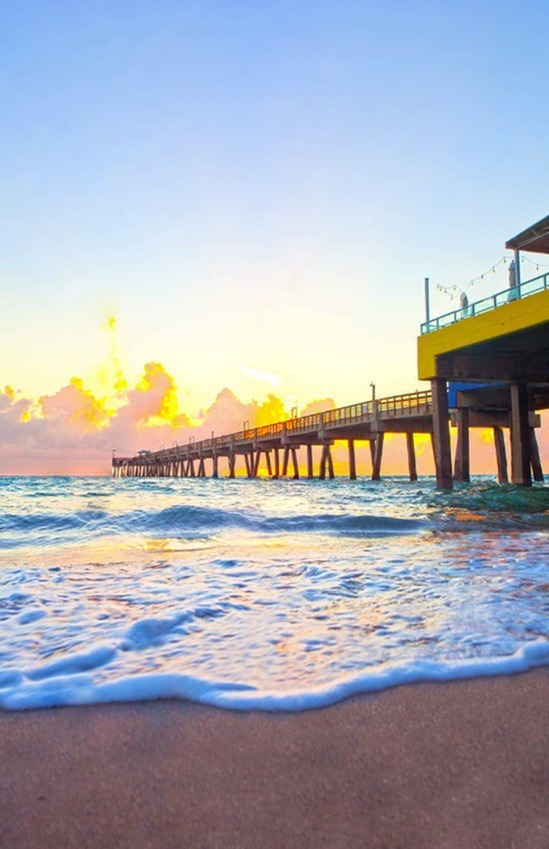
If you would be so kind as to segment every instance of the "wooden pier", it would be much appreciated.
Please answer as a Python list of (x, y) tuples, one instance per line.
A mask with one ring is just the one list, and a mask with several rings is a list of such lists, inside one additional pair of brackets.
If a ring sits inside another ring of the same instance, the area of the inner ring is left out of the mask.
[[(327, 411), (199, 441), (154, 452), (142, 451), (132, 457), (112, 457), (112, 473), (118, 477), (205, 477), (209, 474), (216, 479), (220, 474), (220, 460), (224, 457), (227, 477), (235, 478), (237, 457), (243, 458), (246, 475), (251, 478), (257, 477), (262, 467), (271, 478), (290, 477), (297, 479), (304, 473), (307, 478), (334, 479), (332, 448), (336, 440), (347, 442), (349, 479), (357, 479), (355, 442), (369, 442), (373, 481), (381, 478), (384, 434), (401, 434), (405, 437), (409, 479), (417, 481), (417, 470), (414, 434), (430, 434), (435, 452), (434, 429), (442, 416), (446, 416), (446, 428), (450, 419), (447, 406), (437, 411), (430, 390), (372, 400)], [(500, 482), (506, 480), (507, 463), (502, 428), (510, 425), (509, 411), (502, 409), (481, 414), (476, 408), (464, 415), (459, 410), (457, 419), (458, 435), (455, 471), (455, 480), (469, 480), (469, 427), (492, 427)], [(530, 416), (530, 437), (533, 450), (538, 450), (534, 427), (539, 427), (539, 416)], [(305, 447), (305, 463), (299, 464), (298, 451)], [(541, 475), (538, 451), (535, 475)], [(316, 470), (313, 452), (315, 446), (317, 450)]]
[[(320, 448), (318, 478), (334, 477), (332, 447), (335, 441), (347, 441), (350, 479), (356, 479), (355, 441), (367, 441), (370, 447), (373, 481), (380, 478), (385, 433), (405, 435), (410, 480), (417, 480), (414, 434), (431, 434), (437, 486), (451, 489), (454, 480), (467, 482), (470, 478), (469, 433), (471, 427), (492, 428), (499, 482), (508, 482), (509, 476), (502, 428), (510, 428), (511, 458), (511, 483), (526, 486), (543, 478), (535, 430), (541, 423), (536, 411), (549, 408), (549, 273), (522, 283), (520, 275), (520, 250), (549, 254), (549, 215), (506, 243), (506, 248), (514, 250), (516, 273), (506, 290), (431, 320), (428, 315), (418, 339), (418, 379), (430, 382), (431, 390), (382, 398), (233, 433), (154, 452), (142, 451), (132, 457), (112, 457), (112, 471), (115, 476), (157, 477), (161, 476), (206, 477), (206, 463), (213, 477), (219, 477), (219, 458), (227, 458), (229, 477), (235, 478), (237, 457), (243, 457), (248, 477), (257, 477), (263, 461), (269, 477), (300, 477), (298, 450), (306, 448), (306, 476), (315, 477), (313, 447)], [(450, 422), (457, 427), (457, 446), (454, 462), (451, 455)], [(448, 399), (448, 382), (462, 383), (450, 407)]]

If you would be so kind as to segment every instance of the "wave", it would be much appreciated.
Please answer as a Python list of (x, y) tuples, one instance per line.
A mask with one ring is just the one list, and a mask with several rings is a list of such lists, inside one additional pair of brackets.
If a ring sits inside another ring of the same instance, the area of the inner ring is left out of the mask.
[(232, 530), (237, 530), (257, 534), (320, 534), (354, 536), (376, 536), (418, 533), (427, 526), (424, 520), (390, 517), (381, 515), (309, 514), (282, 516), (267, 516), (262, 514), (187, 505), (178, 505), (155, 511), (133, 511), (114, 515), (103, 511), (78, 511), (73, 513), (5, 514), (0, 518), (0, 549), (32, 544), (57, 544), (77, 539), (89, 539), (100, 535), (135, 534), (150, 536), (171, 536), (193, 539)]
[[(46, 505), (51, 509), (33, 510), (25, 496), (21, 511), (12, 510), (0, 515), (0, 549), (12, 549), (24, 546), (50, 546), (78, 542), (87, 542), (102, 536), (137, 535), (148, 537), (171, 537), (189, 541), (213, 537), (234, 531), (261, 536), (280, 534), (308, 534), (349, 537), (377, 537), (419, 534), (424, 532), (525, 531), (549, 531), (549, 487), (534, 486), (530, 489), (479, 482), (471, 486), (458, 486), (451, 493), (420, 489), (414, 498), (399, 485), (378, 490), (366, 486), (347, 491), (342, 486), (334, 490), (314, 488), (313, 497), (300, 495), (302, 512), (282, 513), (276, 495), (269, 501), (248, 502), (239, 509), (239, 502), (244, 491), (224, 490), (222, 485), (208, 495), (209, 504), (181, 503), (180, 495), (171, 506), (156, 509), (148, 487), (147, 496), (152, 509), (116, 510), (102, 502), (90, 510), (81, 501), (77, 509), (60, 508), (54, 500)], [(86, 498), (101, 494), (95, 486), (79, 495)], [(283, 499), (291, 491), (288, 487), (283, 490)], [(139, 499), (130, 506), (142, 507)]]
[(87, 524), (100, 522), (109, 516), (105, 511), (77, 511), (72, 513), (38, 513), (34, 514), (10, 513), (0, 515), (0, 532), (7, 531), (65, 530), (85, 527)]
[(116, 648), (103, 646), (52, 665), (45, 676), (12, 669), (0, 674), (0, 706), (9, 710), (37, 709), (61, 706), (177, 698), (234, 710), (290, 711), (295, 712), (324, 707), (358, 694), (386, 689), (405, 684), (429, 681), (441, 682), (522, 672), (549, 664), (549, 643), (544, 638), (528, 642), (512, 655), (469, 659), (455, 662), (436, 662), (423, 660), (377, 668), (306, 690), (295, 689), (287, 691), (260, 689), (245, 683), (207, 680), (180, 673), (159, 673), (137, 674), (110, 681), (95, 680), (93, 673), (85, 670), (103, 667), (116, 653)]
[(430, 493), (427, 502), (430, 507), (439, 508), (456, 508), (492, 514), (503, 513), (530, 514), (539, 514), (549, 511), (549, 487), (545, 486), (520, 487), (510, 484), (503, 485), (492, 483), (476, 481), (474, 485), (465, 484), (456, 486), (451, 492), (441, 491)]

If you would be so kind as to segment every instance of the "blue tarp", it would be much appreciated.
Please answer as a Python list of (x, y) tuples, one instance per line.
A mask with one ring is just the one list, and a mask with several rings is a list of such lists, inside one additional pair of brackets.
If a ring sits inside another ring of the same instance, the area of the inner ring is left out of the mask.
[(484, 383), (449, 382), (448, 387), (448, 404), (449, 408), (457, 408), (457, 392), (480, 390), (479, 389), (501, 385), (501, 383), (492, 382)]

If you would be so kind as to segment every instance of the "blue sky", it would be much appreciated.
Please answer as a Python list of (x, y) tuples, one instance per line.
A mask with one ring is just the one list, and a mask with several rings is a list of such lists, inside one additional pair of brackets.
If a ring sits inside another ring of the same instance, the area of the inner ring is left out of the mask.
[[(369, 380), (376, 380), (380, 394), (416, 389), (415, 338), (423, 313), (423, 277), (446, 285), (474, 278), (504, 255), (504, 240), (549, 212), (549, 114), (547, 108), (549, 9), (547, 2), (387, 2), (153, 2), (20, 2), (2, 9), (0, 35), (0, 156), (3, 164), (0, 286), (4, 308), (0, 380), (33, 395), (54, 391), (76, 373), (91, 381), (106, 344), (99, 328), (109, 313), (119, 317), (119, 353), (130, 378), (149, 360), (160, 360), (175, 378), (187, 413), (209, 402), (224, 385), (247, 400), (271, 390), (240, 367), (279, 374), (281, 396), (301, 403), (328, 395), (345, 404), (369, 396)], [(482, 281), (469, 293), (472, 299), (506, 286), (503, 267), (492, 280)], [(433, 311), (442, 313), (454, 305), (435, 289)]]

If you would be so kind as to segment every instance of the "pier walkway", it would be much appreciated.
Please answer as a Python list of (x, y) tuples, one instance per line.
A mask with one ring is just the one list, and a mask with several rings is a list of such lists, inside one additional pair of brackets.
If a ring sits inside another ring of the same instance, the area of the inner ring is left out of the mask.
[[(414, 434), (433, 434), (433, 404), (431, 391), (418, 391), (359, 403), (311, 415), (293, 418), (280, 422), (198, 441), (190, 440), (188, 444), (155, 451), (141, 451), (131, 457), (116, 457), (113, 453), (112, 464), (113, 475), (119, 477), (206, 477), (209, 472), (214, 478), (220, 475), (219, 458), (227, 458), (228, 477), (236, 477), (236, 461), (239, 456), (244, 460), (245, 475), (257, 478), (262, 464), (272, 478), (291, 476), (295, 479), (300, 477), (299, 450), (305, 448), (306, 458), (301, 470), (310, 478), (315, 476), (313, 447), (321, 448), (317, 460), (319, 479), (334, 478), (334, 467), (331, 449), (335, 441), (347, 441), (349, 478), (357, 478), (355, 441), (369, 442), (373, 480), (380, 480), (385, 433), (404, 434), (406, 441), (409, 480), (417, 480), (417, 472)], [(504, 400), (490, 401), (490, 410), (482, 410), (482, 399), (476, 398), (472, 403), (466, 427), (493, 428), (499, 482), (507, 482), (507, 464), (502, 428), (510, 426), (509, 403)], [(539, 416), (531, 415), (530, 420), (530, 436), (533, 448), (533, 469), (536, 479), (543, 479), (534, 428), (540, 426)], [(461, 455), (456, 457), (456, 479), (468, 480), (468, 466)]]
[(216, 478), (219, 474), (219, 458), (228, 457), (228, 477), (235, 477), (236, 458), (242, 455), (248, 477), (257, 477), (262, 457), (269, 475), (274, 477), (287, 476), (289, 469), (294, 478), (300, 477), (297, 450), (305, 446), (307, 454), (307, 476), (314, 477), (312, 446), (321, 446), (319, 478), (334, 477), (331, 447), (335, 440), (346, 440), (348, 444), (350, 477), (356, 479), (355, 439), (369, 442), (372, 460), (372, 478), (376, 481), (380, 476), (384, 433), (401, 433), (406, 435), (410, 478), (415, 480), (417, 476), (413, 433), (432, 433), (432, 402), (430, 390), (362, 402), (316, 414), (293, 418), (280, 422), (198, 441), (191, 440), (187, 446), (178, 446), (153, 452), (142, 451), (132, 457), (112, 457), (113, 475), (142, 477), (159, 476), (206, 477), (206, 461), (211, 462), (211, 474)]

